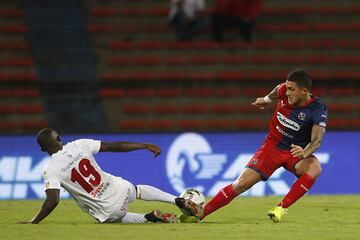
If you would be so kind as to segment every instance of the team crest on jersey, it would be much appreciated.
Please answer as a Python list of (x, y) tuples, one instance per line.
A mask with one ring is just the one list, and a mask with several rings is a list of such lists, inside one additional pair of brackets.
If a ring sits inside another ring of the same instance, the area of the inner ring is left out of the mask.
[(258, 159), (256, 158), (251, 160), (251, 164), (256, 165), (258, 163)]
[(303, 120), (301, 121), (305, 120), (306, 115), (304, 114), (306, 113), (300, 112), (298, 116), (298, 119)]

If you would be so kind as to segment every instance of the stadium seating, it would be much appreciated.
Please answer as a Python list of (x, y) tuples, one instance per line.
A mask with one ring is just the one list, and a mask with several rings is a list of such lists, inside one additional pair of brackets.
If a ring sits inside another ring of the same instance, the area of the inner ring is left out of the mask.
[(5, 133), (16, 133), (31, 132), (38, 131), (38, 130), (43, 128), (48, 127), (48, 126), (47, 122), (42, 120), (34, 121), (6, 121), (0, 120), (0, 131), (4, 132)]
[[(260, 112), (249, 104), (257, 97), (266, 95), (276, 83), (283, 80), (291, 68), (302, 66), (309, 68), (316, 84), (312, 92), (323, 97), (329, 108), (331, 119), (336, 119), (328, 123), (330, 129), (347, 129), (358, 126), (356, 121), (360, 117), (358, 105), (349, 102), (344, 96), (358, 99), (360, 88), (355, 87), (360, 78), (359, 61), (360, 46), (359, 35), (350, 35), (360, 31), (359, 21), (353, 21), (360, 12), (359, 4), (352, 6), (344, 4), (314, 5), (305, 4), (298, 6), (266, 3), (256, 29), (255, 40), (251, 43), (245, 43), (240, 40), (227, 41), (221, 44), (211, 41), (208, 33), (194, 41), (180, 42), (173, 39), (171, 30), (166, 26), (165, 21), (168, 11), (168, 5), (161, 1), (149, 2), (141, 0), (142, 8), (137, 5), (121, 6), (111, 1), (106, 4), (90, 4), (89, 11), (90, 18), (88, 30), (92, 35), (97, 47), (103, 68), (98, 76), (103, 80), (101, 94), (105, 102), (121, 102), (126, 98), (126, 104), (122, 104), (121, 115), (118, 126), (123, 131), (134, 131), (141, 127), (149, 131), (163, 131), (204, 130), (213, 129), (230, 131), (236, 129), (265, 130), (267, 126), (266, 120), (271, 116), (274, 106)], [(309, 24), (306, 18), (318, 20)], [(344, 113), (351, 118), (344, 118)], [(349, 21), (343, 21), (348, 17)]]
[(330, 104), (328, 107), (330, 112), (346, 113), (350, 113), (354, 111), (359, 112), (360, 110), (360, 104), (358, 103), (342, 103), (344, 104), (337, 103), (333, 103), (335, 104)]
[(36, 114), (43, 113), (44, 111), (43, 106), (39, 104), (22, 104), (20, 105), (12, 104), (10, 105), (0, 105), (0, 113), (3, 114)]
[[(162, 88), (158, 89), (144, 88), (133, 88), (128, 90), (120, 88), (102, 88), (100, 94), (104, 99), (109, 98), (122, 98), (126, 97), (133, 98), (153, 98), (157, 97), (161, 98), (178, 97), (190, 97), (194, 98), (199, 97), (239, 97), (243, 96), (248, 97), (264, 96), (268, 93), (268, 89), (249, 87), (244, 89), (236, 88), (212, 88), (206, 87), (208, 88)], [(340, 88), (327, 89), (329, 88), (314, 88), (313, 91), (316, 95), (322, 96), (329, 95), (336, 97), (341, 97), (345, 95), (354, 97), (360, 95), (360, 89), (348, 88), (344, 87)], [(6, 90), (7, 91), (0, 91), (0, 97), (4, 95), (6, 96), (14, 94), (20, 96), (28, 94), (34, 95), (39, 93), (36, 90), (28, 92), (25, 90), (21, 91), (18, 93), (10, 93)]]
[(36, 64), (30, 51), (31, 51), (26, 35), (29, 31), (28, 27), (25, 23), (25, 14), (24, 10), (20, 8), (17, 1), (0, 2), (0, 133), (4, 134), (15, 133), (33, 133), (44, 127), (49, 126), (45, 120), (45, 110), (43, 105), (38, 87), (38, 75), (36, 69)]
[[(330, 15), (355, 14), (360, 14), (360, 6), (335, 7), (327, 6), (320, 7), (308, 6), (298, 6), (296, 7), (266, 7), (262, 10), (262, 14), (269, 15), (301, 15), (299, 16), (308, 15)], [(90, 9), (90, 16), (102, 18), (107, 17), (121, 16), (134, 17), (166, 17), (169, 11), (168, 7), (164, 6), (160, 6), (150, 7), (145, 9), (137, 7), (125, 7), (120, 8), (112, 7), (98, 7)], [(208, 9), (208, 14), (212, 12), (212, 9)]]
[[(283, 79), (287, 76), (287, 72), (285, 69), (281, 71), (246, 71), (242, 72), (238, 71), (213, 71), (209, 69), (210, 71), (188, 72), (173, 70), (162, 70), (164, 71), (149, 70), (139, 71), (139, 70), (123, 72), (105, 72), (100, 77), (105, 81), (171, 81), (202, 81), (206, 80), (243, 81), (259, 81), (263, 80), (268, 81), (276, 79)], [(319, 81), (325, 81), (329, 79), (345, 79), (356, 81), (360, 78), (360, 70), (342, 71), (343, 70), (338, 71), (331, 69), (324, 70), (312, 71), (312, 76)], [(3, 78), (0, 74), (0, 80)]]
[(168, 41), (149, 40), (144, 42), (140, 41), (133, 42), (120, 40), (114, 40), (109, 42), (108, 46), (110, 49), (127, 50), (134, 50), (139, 49), (143, 50), (170, 49), (175, 49), (182, 50), (187, 49), (218, 50), (223, 48), (228, 49), (245, 49), (250, 47), (256, 49), (320, 49), (318, 48), (325, 49), (339, 48), (344, 49), (356, 49), (360, 48), (360, 44), (359, 41), (351, 39), (338, 39), (334, 40), (330, 39), (326, 41), (322, 40), (305, 40), (270, 40), (264, 41), (260, 40), (256, 40), (250, 44), (238, 41), (230, 42), (221, 45), (217, 43), (205, 41), (199, 41), (192, 43), (187, 43)]
[[(236, 31), (230, 31), (226, 42), (218, 43), (211, 40), (210, 28), (194, 41), (183, 42), (175, 40), (173, 29), (167, 25), (168, 1), (142, 0), (132, 1), (116, 0), (83, 0), (84, 8), (87, 13), (87, 33), (91, 36), (93, 49), (97, 57), (97, 77), (99, 81), (102, 104), (114, 131), (135, 132), (157, 132), (194, 130), (199, 131), (220, 131), (265, 130), (275, 105), (261, 112), (249, 104), (257, 97), (266, 95), (276, 84), (284, 81), (289, 71), (296, 67), (308, 68), (315, 81), (313, 92), (322, 97), (327, 104), (330, 112), (329, 129), (360, 129), (360, 108), (358, 102), (360, 94), (360, 33), (360, 4), (355, 1), (344, 2), (332, 1), (325, 5), (309, 1), (298, 3), (287, 1), (283, 4), (273, 0), (265, 1), (261, 15), (258, 20), (253, 42), (247, 43), (243, 42)], [(7, 1), (5, 5), (0, 3), (0, 111), (0, 132), (6, 132), (10, 129), (18, 133), (35, 131), (40, 127), (47, 126), (45, 119), (45, 112), (38, 87), (43, 86), (38, 80), (43, 72), (39, 71), (27, 40), (32, 30), (25, 20), (25, 11), (16, 1)], [(210, 7), (206, 13), (211, 15), (213, 3), (207, 2)]]
[[(283, 32), (301, 33), (322, 32), (351, 32), (360, 30), (360, 23), (318, 23), (310, 25), (306, 23), (299, 23), (277, 24), (275, 23), (271, 24), (267, 24), (259, 24), (256, 28), (257, 31), (266, 33)], [(114, 33), (118, 34), (141, 33), (153, 33), (162, 34), (168, 31), (170, 29), (164, 25), (150, 24), (137, 24), (136, 22), (126, 25), (121, 24), (117, 25), (113, 24), (91, 24), (88, 28), (89, 33), (101, 33), (105, 34)], [(4, 26), (0, 26), (0, 31), (17, 32), (26, 32), (29, 30), (25, 27), (20, 25), (8, 25)]]
[(360, 127), (360, 120), (358, 119), (347, 119), (341, 118), (339, 119), (330, 119), (328, 124), (328, 128), (333, 130), (350, 129), (359, 129)]
[(29, 49), (29, 45), (25, 42), (21, 41), (13, 42), (4, 41), (0, 41), (0, 49), (3, 50), (14, 50), (12, 51), (19, 50), (25, 50)]
[[(144, 104), (127, 104), (123, 105), (123, 112), (127, 114), (134, 115), (141, 115), (153, 113), (163, 115), (169, 115), (176, 114), (189, 115), (208, 114), (221, 115), (241, 113), (250, 113), (261, 114), (265, 111), (267, 112), (271, 112), (274, 110), (274, 106), (266, 108), (266, 110), (260, 111), (255, 107), (248, 103), (248, 104), (239, 105), (232, 103), (195, 103), (197, 104), (190, 103), (186, 104), (170, 103), (165, 104), (161, 103), (157, 104)], [(359, 105), (353, 104), (354, 105), (338, 104), (336, 105), (331, 105), (329, 110), (348, 112), (355, 109), (359, 109)], [(1, 107), (0, 110), (1, 113)]]
[(0, 25), (0, 32), (3, 33), (26, 33), (30, 30), (25, 25), (21, 24), (2, 24), (4, 25)]
[[(313, 56), (280, 56), (262, 54), (264, 55), (244, 56), (239, 56), (231, 54), (223, 55), (204, 55), (206, 54), (198, 56), (186, 56), (182, 55), (176, 56), (161, 56), (157, 55), (141, 56), (129, 56), (128, 58), (118, 57), (111, 57), (106, 61), (109, 66), (154, 66), (162, 64), (168, 66), (177, 65), (175, 66), (184, 65), (215, 65), (219, 64), (228, 65), (256, 64), (257, 65), (272, 65), (280, 63), (284, 65), (304, 64), (319, 65), (329, 65), (333, 64), (346, 65), (360, 65), (360, 56), (348, 55), (343, 55), (335, 56), (331, 55)], [(2, 63), (1, 58), (0, 60), (0, 66)]]
[(0, 73), (0, 82), (4, 82), (21, 81), (36, 81), (38, 78), (36, 74), (32, 72), (14, 72), (12, 73)]
[(0, 59), (0, 67), (30, 67), (34, 65), (34, 61), (30, 58), (16, 58), (10, 59), (6, 58), (8, 59)]
[(8, 8), (4, 8), (0, 9), (0, 17), (15, 18), (20, 17), (24, 17), (25, 13), (22, 10), (15, 7), (12, 7)]
[(11, 97), (22, 98), (38, 98), (40, 95), (38, 89), (32, 88), (10, 88), (12, 89), (4, 88), (0, 88), (0, 98), (7, 98)]

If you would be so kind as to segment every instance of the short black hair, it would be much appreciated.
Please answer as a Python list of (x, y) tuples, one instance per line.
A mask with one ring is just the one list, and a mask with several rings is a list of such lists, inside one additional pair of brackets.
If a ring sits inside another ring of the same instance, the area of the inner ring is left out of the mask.
[(287, 79), (289, 81), (296, 82), (300, 87), (304, 87), (310, 89), (312, 85), (312, 80), (310, 74), (304, 69), (298, 68), (296, 69), (295, 69), (288, 74)]
[(44, 151), (48, 148), (50, 144), (49, 140), (51, 139), (51, 136), (53, 132), (57, 132), (53, 129), (49, 128), (45, 128), (41, 130), (40, 130), (37, 135), (37, 141), (40, 146), (42, 151)]

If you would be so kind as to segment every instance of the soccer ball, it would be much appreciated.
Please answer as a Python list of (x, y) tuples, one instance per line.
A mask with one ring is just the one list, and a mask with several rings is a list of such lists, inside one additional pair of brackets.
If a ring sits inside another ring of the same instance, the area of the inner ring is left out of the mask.
[(195, 189), (188, 189), (181, 193), (180, 197), (190, 200), (195, 203), (200, 205), (203, 206), (205, 202), (205, 198), (203, 194), (199, 191)]
[[(205, 198), (203, 194), (199, 191), (195, 189), (188, 189), (181, 193), (180, 197), (190, 200), (196, 203), (196, 204), (200, 204), (202, 207), (205, 203)], [(179, 215), (179, 219), (181, 223), (195, 223), (199, 222), (199, 219), (193, 216), (189, 216), (187, 212), (183, 210), (180, 211), (184, 212)]]

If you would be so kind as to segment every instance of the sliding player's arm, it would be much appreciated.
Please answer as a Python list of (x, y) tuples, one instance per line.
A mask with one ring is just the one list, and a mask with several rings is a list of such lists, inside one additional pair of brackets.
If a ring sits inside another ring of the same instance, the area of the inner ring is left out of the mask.
[(47, 190), (46, 191), (46, 198), (39, 213), (31, 220), (29, 221), (23, 221), (17, 223), (24, 224), (37, 224), (45, 218), (55, 209), (59, 202), (59, 196), (60, 190), (58, 189), (49, 189)]
[(105, 142), (101, 142), (101, 146), (100, 147), (99, 152), (127, 152), (136, 150), (145, 149), (153, 153), (155, 158), (157, 156), (161, 153), (161, 151), (160, 147), (154, 144), (146, 143), (126, 142), (111, 142), (109, 143)]
[(270, 103), (274, 100), (278, 99), (278, 90), (280, 86), (281, 85), (277, 85), (271, 92), (264, 97), (258, 98), (251, 104), (258, 107), (261, 109), (264, 109), (265, 106)]

